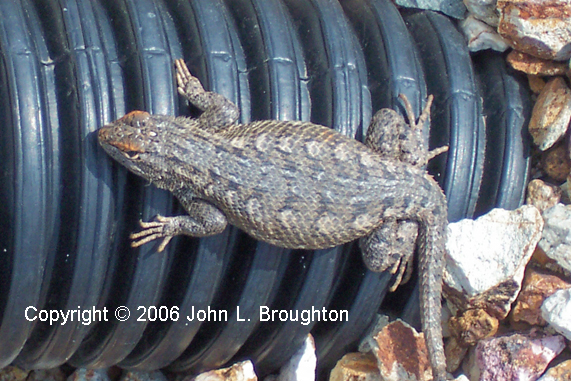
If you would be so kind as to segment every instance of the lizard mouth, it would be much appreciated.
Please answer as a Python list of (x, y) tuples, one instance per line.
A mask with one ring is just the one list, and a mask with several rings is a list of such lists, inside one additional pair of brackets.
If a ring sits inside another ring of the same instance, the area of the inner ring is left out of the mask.
[(108, 148), (113, 147), (117, 150), (123, 155), (129, 159), (133, 160), (138, 158), (140, 153), (145, 152), (141, 145), (135, 142), (128, 137), (124, 136), (117, 136), (117, 134), (114, 134), (114, 125), (103, 126), (103, 127), (99, 129), (98, 134), (98, 139), (103, 148)]

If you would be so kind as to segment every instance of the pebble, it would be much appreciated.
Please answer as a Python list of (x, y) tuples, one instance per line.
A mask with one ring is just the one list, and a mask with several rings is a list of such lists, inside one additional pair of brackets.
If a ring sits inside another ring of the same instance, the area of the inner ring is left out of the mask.
[(451, 317), (449, 321), (449, 325), (452, 335), (458, 339), (459, 344), (465, 346), (474, 345), (481, 340), (493, 336), (498, 332), (499, 322), (495, 317), (489, 315), (485, 310), (479, 309), (472, 309), (463, 312), (460, 315)]
[(527, 189), (526, 204), (536, 206), (542, 214), (546, 210), (558, 204), (561, 198), (561, 189), (555, 185), (549, 184), (539, 179), (534, 179), (528, 184)]
[(553, 367), (549, 368), (545, 374), (536, 381), (567, 381), (571, 380), (571, 360), (567, 360)]
[(544, 301), (541, 307), (542, 316), (549, 325), (568, 339), (571, 340), (571, 289), (567, 288), (555, 292)]
[(31, 371), (25, 381), (63, 381), (67, 378), (63, 371), (59, 368), (52, 368), (54, 369), (36, 370)]
[(558, 182), (562, 182), (566, 180), (570, 173), (571, 169), (571, 161), (568, 156), (567, 151), (562, 141), (557, 143), (543, 154), (541, 158), (541, 166), (544, 172), (552, 179)]
[(448, 230), (446, 267), (444, 277), (444, 288), (448, 303), (462, 311), (477, 308), (483, 309), (499, 320), (505, 318), (520, 289), (526, 266), (541, 235), (543, 223), (539, 210), (535, 206), (525, 205), (513, 211), (495, 209), (475, 220), (466, 219), (449, 225)]
[(463, 0), (470, 15), (480, 20), (493, 27), (497, 27), (499, 22), (499, 13), (496, 7), (496, 0)]
[(542, 77), (534, 75), (528, 75), (528, 83), (530, 87), (530, 89), (533, 93), (535, 95), (539, 95), (544, 88), (546, 84), (546, 82)]
[(428, 358), (428, 354), (424, 338), (424, 334), (417, 332), (413, 327), (402, 321), (397, 319), (386, 326), (374, 337), (377, 345), (373, 352), (377, 358), (382, 381), (398, 381), (402, 380), (419, 381), (425, 381), (432, 380), (432, 372)]
[(21, 369), (15, 366), (7, 366), (7, 367), (0, 369), (0, 381), (23, 381), (27, 379), (28, 375), (29, 372)]
[(231, 367), (204, 372), (195, 377), (191, 378), (192, 381), (257, 381), (258, 379), (251, 361), (247, 360), (232, 365)]
[(568, 65), (565, 63), (542, 59), (513, 49), (506, 57), (507, 62), (515, 69), (531, 75), (540, 76), (564, 76), (568, 71)]
[(443, 13), (454, 18), (461, 19), (465, 17), (466, 11), (466, 7), (461, 0), (395, 0), (394, 2), (398, 5), (403, 7), (410, 8), (424, 9), (438, 11)]
[(534, 331), (526, 334), (517, 333), (486, 339), (478, 343), (475, 349), (475, 366), (471, 367), (469, 376), (470, 380), (488, 381), (507, 380), (535, 380), (544, 372), (548, 365), (566, 346), (562, 336), (545, 334), (539, 331)]
[(67, 379), (67, 381), (110, 381), (110, 379), (106, 370), (107, 369), (93, 369), (77, 368)]
[(537, 270), (528, 268), (524, 279), (522, 289), (519, 294), (513, 307), (510, 317), (512, 321), (517, 323), (522, 322), (532, 325), (544, 326), (548, 323), (541, 317), (541, 307), (546, 298), (550, 296), (558, 290), (571, 287), (571, 284), (554, 275), (544, 273)]
[(571, 272), (571, 206), (558, 204), (542, 213), (545, 223), (541, 239), (538, 245), (541, 250), (546, 254), (546, 256), (552, 259), (567, 272)]
[(317, 359), (315, 351), (315, 343), (311, 334), (308, 334), (304, 342), (297, 352), (292, 357), (280, 370), (279, 375), (271, 380), (280, 381), (311, 381), (315, 380), (316, 374)]
[(168, 381), (164, 374), (160, 371), (138, 371), (132, 370), (130, 371), (125, 371), (122, 376), (120, 381)]
[(469, 51), (474, 52), (482, 50), (491, 49), (502, 52), (508, 49), (509, 47), (508, 43), (492, 27), (470, 15), (459, 24), (461, 28), (467, 43)]
[(571, 58), (571, 20), (569, 16), (571, 12), (571, 5), (568, 1), (550, 0), (498, 0), (497, 6), (500, 16), (498, 31), (516, 49), (540, 58), (551, 60), (563, 61)]
[(568, 124), (571, 119), (571, 92), (562, 77), (555, 77), (548, 82), (540, 94), (534, 106), (528, 128), (535, 144), (543, 151), (551, 147), (557, 141), (563, 137), (567, 129)]
[(453, 337), (446, 341), (445, 352), (447, 372), (452, 373), (459, 369), (468, 351), (468, 346), (460, 345), (459, 340)]
[(339, 360), (333, 370), (331, 371), (329, 381), (381, 381), (380, 373), (375, 356), (371, 353), (364, 353), (358, 352), (356, 353), (348, 353)]

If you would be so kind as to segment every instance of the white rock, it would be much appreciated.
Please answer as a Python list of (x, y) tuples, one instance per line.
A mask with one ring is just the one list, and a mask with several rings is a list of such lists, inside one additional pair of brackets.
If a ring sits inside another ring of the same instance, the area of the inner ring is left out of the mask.
[[(501, 305), (494, 305), (492, 308), (500, 318), (506, 315), (520, 288), (525, 268), (541, 236), (543, 221), (537, 207), (525, 205), (514, 211), (495, 209), (475, 220), (466, 219), (458, 222), (449, 224), (448, 231), (446, 267), (444, 277), (445, 284), (458, 292), (464, 299), (451, 301), (459, 308), (464, 308), (466, 303), (470, 304), (481, 298), (477, 303), (488, 305), (488, 299), (494, 299)], [(502, 296), (493, 298), (497, 294)]]
[(315, 343), (311, 334), (308, 334), (305, 341), (300, 348), (284, 366), (280, 370), (280, 372), (276, 380), (279, 381), (314, 381), (315, 378), (317, 359), (315, 351)]
[(553, 207), (546, 210), (543, 214), (545, 224), (541, 239), (538, 245), (545, 253), (549, 257), (556, 261), (564, 269), (571, 272), (571, 206), (562, 204), (558, 204)]
[(463, 0), (395, 0), (395, 3), (400, 6), (410, 8), (414, 8), (432, 10), (441, 12), (449, 16), (459, 19), (464, 18), (466, 12), (466, 8), (462, 1)]
[(496, 8), (497, 0), (464, 0), (468, 12), (476, 18), (482, 21), (491, 26), (497, 27), (499, 20), (499, 14)]
[(237, 363), (227, 368), (214, 370), (202, 373), (193, 379), (193, 381), (257, 381), (258, 379), (251, 361), (247, 360), (242, 362)]
[(571, 340), (571, 289), (564, 289), (555, 292), (543, 302), (541, 309), (542, 316), (553, 328), (564, 336), (569, 340)]
[(508, 49), (509, 45), (492, 27), (477, 19), (473, 16), (469, 16), (459, 24), (468, 43), (468, 49), (473, 52), (488, 49), (492, 49), (496, 51), (502, 52)]

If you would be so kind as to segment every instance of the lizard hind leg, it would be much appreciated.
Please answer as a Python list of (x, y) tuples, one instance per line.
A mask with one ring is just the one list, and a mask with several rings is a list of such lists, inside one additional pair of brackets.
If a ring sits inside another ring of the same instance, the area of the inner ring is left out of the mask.
[(408, 282), (412, 273), (413, 268), (412, 263), (418, 232), (418, 226), (416, 222), (406, 221), (407, 220), (398, 221), (394, 219), (383, 221), (383, 224), (367, 236), (360, 239), (359, 243), (365, 264), (371, 271), (378, 272), (388, 271), (392, 274), (396, 274), (395, 280), (390, 287), (391, 292), (395, 290), (401, 284)]

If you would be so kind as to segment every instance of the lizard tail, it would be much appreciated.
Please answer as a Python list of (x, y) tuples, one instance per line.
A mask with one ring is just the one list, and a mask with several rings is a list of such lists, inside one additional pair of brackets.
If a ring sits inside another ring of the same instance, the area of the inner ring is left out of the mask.
[(445, 242), (445, 233), (447, 229), (447, 220), (443, 211), (439, 213), (422, 213), (419, 223), (420, 242), (419, 263), (421, 276), (420, 281), (420, 296), (421, 322), (427, 346), (429, 358), (433, 372), (433, 379), (439, 381), (447, 381), (446, 363), (442, 339), (441, 316), (441, 310), (442, 276), (444, 264)]

